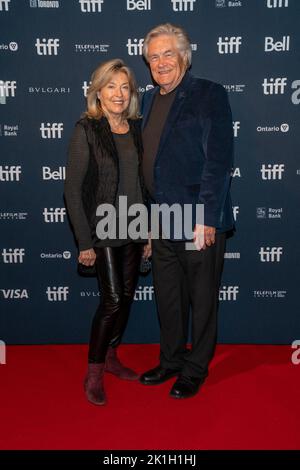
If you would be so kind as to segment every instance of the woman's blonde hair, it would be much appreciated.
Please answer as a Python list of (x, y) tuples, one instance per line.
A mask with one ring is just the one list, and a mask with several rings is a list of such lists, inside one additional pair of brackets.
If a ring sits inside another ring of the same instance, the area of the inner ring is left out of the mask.
[(103, 63), (98, 67), (96, 68), (91, 77), (91, 83), (87, 92), (87, 109), (84, 115), (88, 117), (97, 119), (103, 117), (105, 114), (101, 106), (101, 102), (97, 96), (97, 94), (111, 79), (115, 73), (123, 72), (127, 75), (130, 89), (130, 100), (128, 108), (124, 113), (124, 119), (139, 119), (139, 106), (137, 88), (135, 78), (130, 68), (126, 66), (124, 62), (120, 59), (114, 59)]

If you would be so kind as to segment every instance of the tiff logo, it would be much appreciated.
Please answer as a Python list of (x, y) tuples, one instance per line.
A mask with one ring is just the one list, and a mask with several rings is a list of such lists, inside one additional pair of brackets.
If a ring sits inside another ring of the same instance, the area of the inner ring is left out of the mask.
[(4, 341), (2, 340), (0, 340), (0, 364), (5, 365), (6, 363), (6, 345)]
[(288, 7), (288, 0), (267, 0), (267, 7), (270, 8), (284, 7)]
[(219, 37), (217, 44), (218, 46), (218, 50), (219, 54), (228, 54), (239, 53), (240, 49), (240, 45), (242, 44), (242, 37), (230, 37), (230, 38), (226, 36), (225, 38)]
[(93, 12), (91, 13), (99, 12), (97, 13), (102, 12), (102, 5), (104, 2), (104, 0), (79, 0), (80, 8), (83, 13), (88, 13)]
[(263, 262), (280, 262), (280, 258), (283, 253), (283, 248), (281, 247), (260, 247), (259, 256), (260, 254), (260, 261)]
[(18, 181), (20, 180), (21, 170), (21, 166), (10, 166), (6, 165), (4, 166), (0, 166), (0, 181), (6, 181), (4, 182), (11, 181)]
[(47, 223), (62, 223), (64, 222), (64, 218), (66, 214), (66, 209), (64, 208), (44, 208), (43, 213), (44, 217), (44, 221)]
[(37, 38), (36, 41), (35, 46), (37, 50), (37, 54), (40, 55), (58, 55), (59, 41), (59, 39), (55, 38), (54, 40), (53, 38), (45, 39), (46, 38), (41, 39)]
[(152, 286), (143, 286), (145, 287), (140, 286), (136, 289), (135, 293), (134, 300), (139, 301), (143, 300), (144, 301), (152, 301), (154, 293), (154, 287)]
[(127, 0), (127, 10), (131, 11), (134, 10), (151, 10), (151, 0)]
[(173, 11), (177, 12), (180, 11), (194, 11), (194, 2), (195, 4), (196, 0), (171, 0)]
[(265, 95), (280, 94), (284, 94), (284, 90), (287, 84), (287, 79), (288, 78), (285, 77), (281, 78), (271, 78), (270, 77), (269, 82), (267, 78), (265, 78), (263, 83), (262, 84), (263, 88), (263, 92)]
[(233, 123), (233, 127), (234, 137), (237, 137), (238, 135), (238, 131), (240, 128), (240, 121), (234, 121)]
[(82, 88), (83, 90), (84, 95), (85, 99), (87, 97), (87, 93), (89, 88), (90, 83), (91, 85), (91, 81), (90, 80), (89, 84), (87, 83), (89, 82), (85, 81), (84, 80)]
[(56, 123), (50, 123), (44, 124), (46, 123), (41, 123), (40, 132), (41, 130), (41, 137), (44, 139), (57, 139), (55, 138), (61, 139), (62, 137), (63, 127), (63, 123), (58, 123), (54, 122)]
[(285, 165), (283, 164), (277, 164), (271, 165), (273, 164), (267, 164), (269, 165), (262, 164), (262, 166), (260, 170), (261, 171), (261, 175), (263, 180), (274, 180), (279, 179), (280, 181), (285, 170)]
[(8, 249), (4, 248), (2, 252), (3, 262), (6, 264), (19, 263), (23, 263), (23, 259), (25, 255), (25, 249), (23, 248), (13, 248), (15, 249), (10, 248)]
[(237, 219), (237, 217), (239, 213), (239, 206), (232, 206), (233, 214), (235, 222)]
[(67, 299), (69, 292), (69, 288), (66, 286), (52, 287), (52, 289), (49, 285), (46, 290), (47, 297), (49, 302), (58, 301), (67, 301)]
[(274, 38), (272, 37), (265, 37), (265, 52), (270, 52), (274, 51), (278, 52), (285, 51), (289, 51), (290, 49), (290, 36), (283, 36), (282, 41), (280, 41), (274, 42)]
[(237, 300), (237, 296), (239, 292), (239, 286), (223, 286), (219, 291), (219, 300), (222, 301), (235, 301)]
[(9, 4), (11, 0), (0, 0), (0, 11), (8, 11), (9, 9)]
[(128, 54), (131, 56), (136, 55), (142, 55), (142, 49), (144, 40), (143, 38), (139, 39), (133, 39), (133, 41), (129, 38), (127, 43), (126, 46), (128, 50)]
[(16, 81), (6, 81), (0, 80), (0, 104), (5, 104), (7, 96), (8, 97), (15, 97), (15, 91), (17, 87), (16, 85)]

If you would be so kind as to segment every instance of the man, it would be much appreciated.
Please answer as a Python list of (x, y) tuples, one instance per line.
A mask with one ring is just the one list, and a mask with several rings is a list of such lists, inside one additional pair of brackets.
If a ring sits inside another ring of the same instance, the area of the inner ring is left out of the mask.
[[(218, 292), (224, 256), (226, 232), (233, 229), (233, 216), (229, 191), (233, 161), (232, 117), (225, 90), (221, 85), (194, 77), (188, 70), (191, 64), (191, 46), (185, 30), (167, 23), (150, 30), (145, 39), (143, 53), (149, 65), (153, 79), (158, 86), (144, 94), (142, 111), (144, 152), (143, 169), (146, 185), (152, 201), (158, 204), (191, 204), (194, 210), (197, 204), (204, 204), (204, 221), (194, 218), (193, 232), (194, 250), (186, 250), (186, 239), (176, 240), (171, 234), (169, 239), (160, 238), (152, 241), (153, 278), (161, 328), (160, 355), (160, 364), (141, 376), (140, 381), (146, 385), (159, 384), (177, 375), (177, 379), (170, 392), (172, 398), (187, 398), (196, 394), (208, 374), (208, 366), (214, 352), (216, 341)], [(192, 348), (187, 350), (189, 312), (191, 306)]]

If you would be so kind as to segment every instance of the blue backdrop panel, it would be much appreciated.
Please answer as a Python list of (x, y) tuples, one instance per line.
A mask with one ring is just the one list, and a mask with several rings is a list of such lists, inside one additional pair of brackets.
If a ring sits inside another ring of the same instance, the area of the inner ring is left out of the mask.
[[(0, 265), (1, 269), (0, 292), (1, 311), (0, 322), (0, 339), (8, 343), (62, 343), (87, 342), (91, 319), (99, 300), (97, 280), (78, 277), (76, 270), (77, 253), (63, 202), (63, 183), (68, 143), (74, 124), (85, 108), (85, 95), (91, 73), (102, 61), (119, 57), (135, 70), (140, 93), (152, 84), (149, 71), (141, 56), (142, 40), (147, 31), (158, 23), (169, 21), (184, 26), (190, 35), (193, 51), (192, 73), (222, 83), (228, 91), (233, 112), (235, 141), (235, 168), (232, 189), (237, 228), (236, 235), (228, 241), (223, 280), (220, 291), (219, 342), (289, 343), (300, 335), (300, 322), (298, 310), (299, 200), (300, 165), (298, 156), (299, 142), (299, 104), (300, 100), (299, 45), (300, 2), (296, 0), (74, 0), (45, 1), (37, 0), (0, 0), (0, 140), (1, 146), (0, 179), (1, 196), (0, 211)], [(151, 276), (140, 279), (125, 342), (158, 342), (159, 334)]]

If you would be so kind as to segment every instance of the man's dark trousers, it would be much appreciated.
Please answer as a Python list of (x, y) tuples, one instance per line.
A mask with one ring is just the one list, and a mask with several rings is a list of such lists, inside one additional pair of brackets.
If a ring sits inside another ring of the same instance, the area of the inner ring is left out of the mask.
[[(180, 369), (182, 375), (189, 377), (205, 378), (208, 374), (208, 365), (213, 356), (216, 343), (217, 329), (217, 315), (219, 288), (223, 265), (226, 233), (217, 233), (215, 244), (203, 250), (186, 250), (185, 241), (172, 241), (164, 239), (152, 240), (153, 249), (152, 254), (153, 276), (157, 306), (161, 328), (160, 351), (160, 363), (163, 368)], [(186, 345), (188, 338), (189, 312), (191, 306), (192, 346), (188, 351)]]

